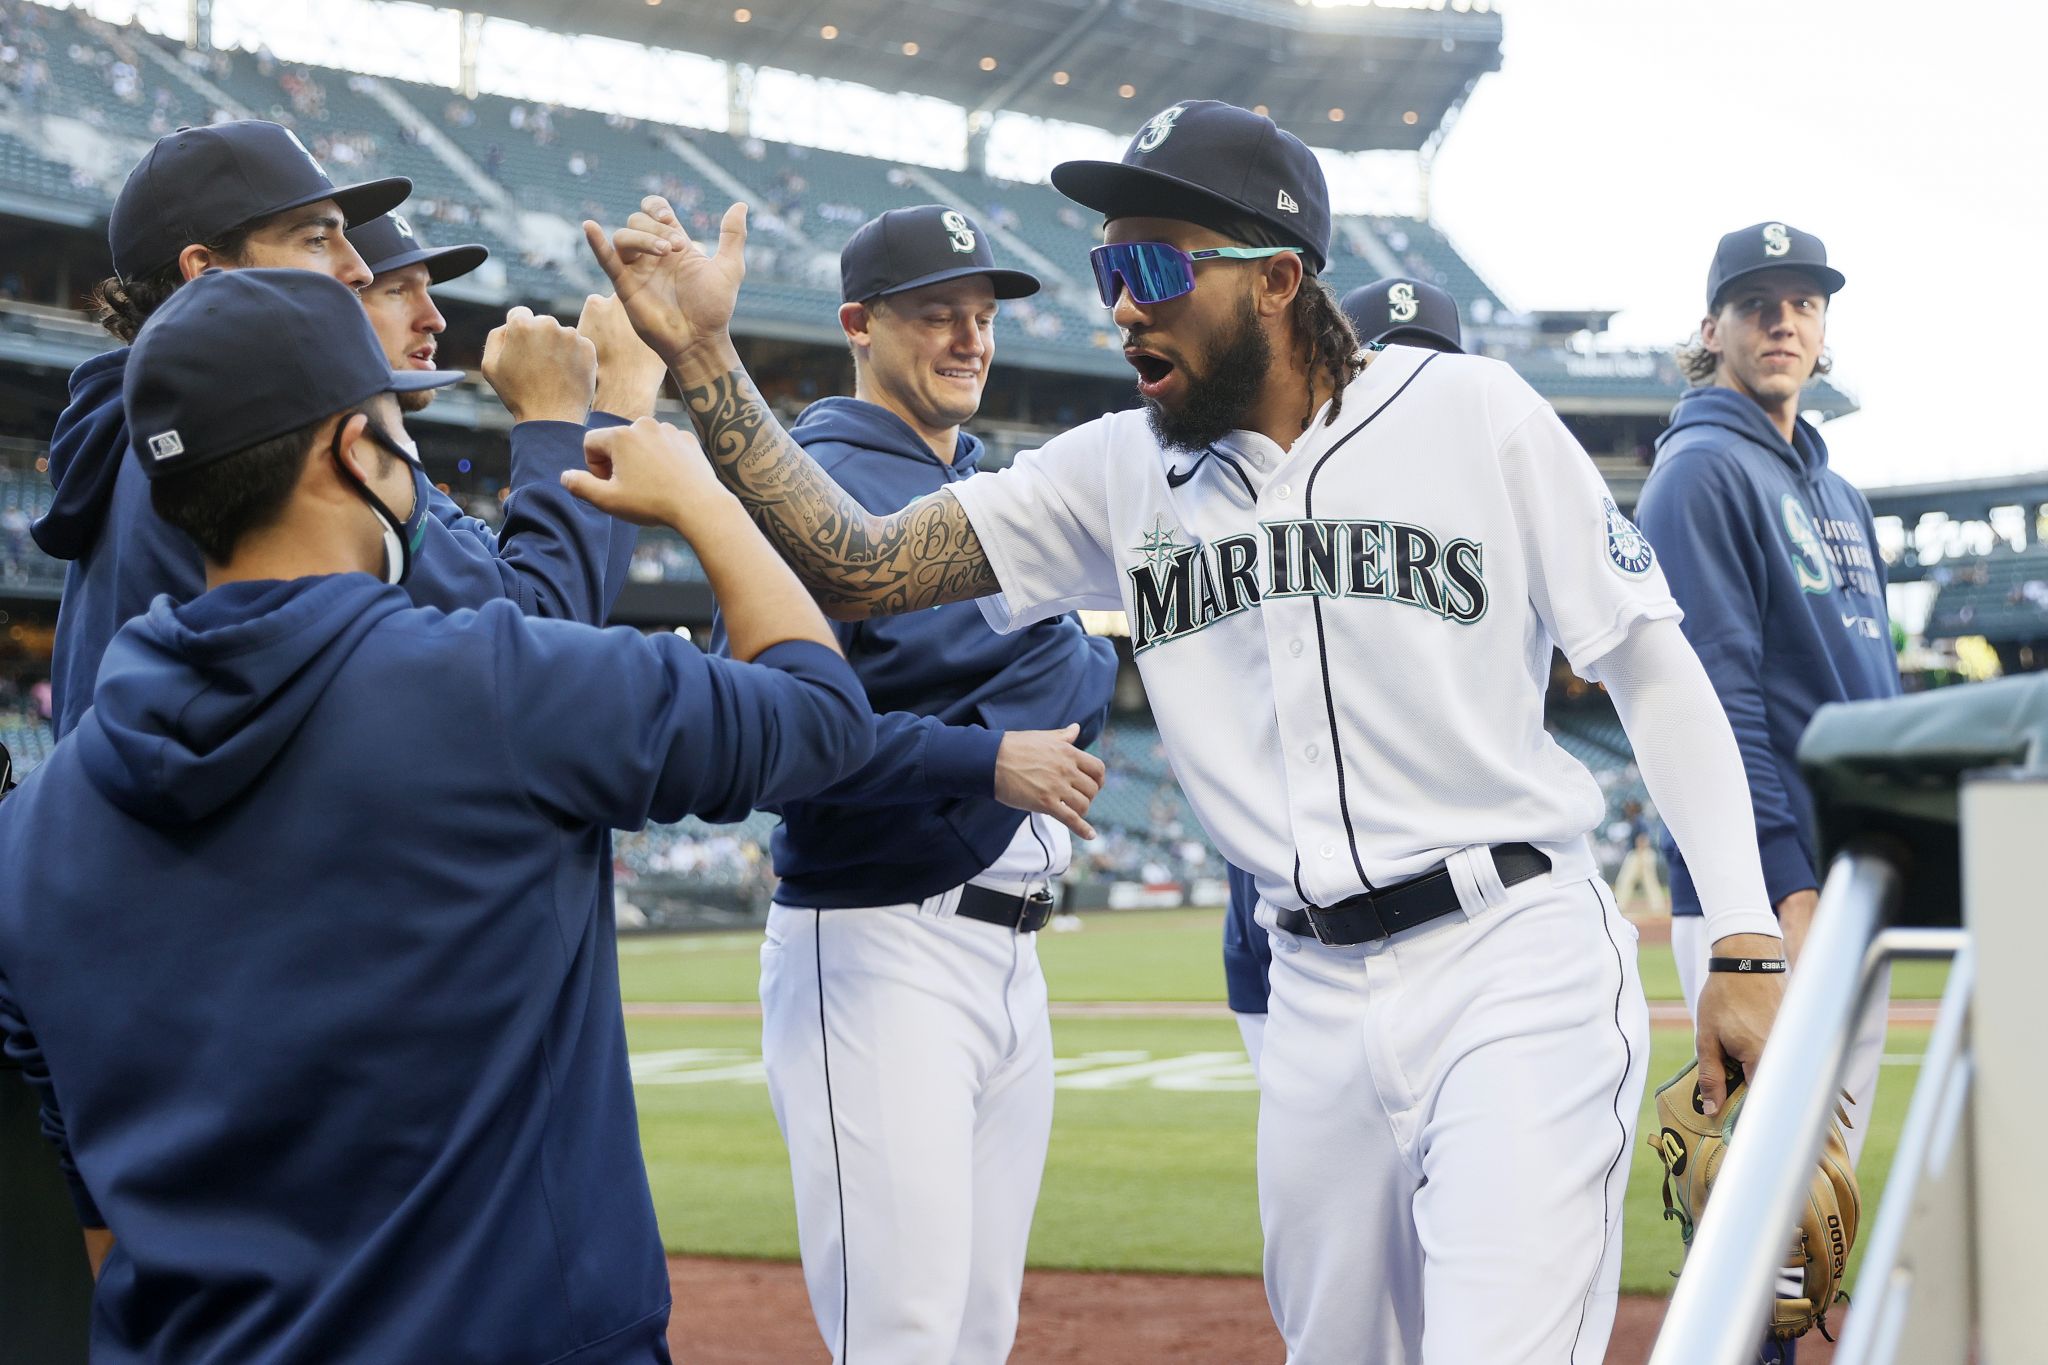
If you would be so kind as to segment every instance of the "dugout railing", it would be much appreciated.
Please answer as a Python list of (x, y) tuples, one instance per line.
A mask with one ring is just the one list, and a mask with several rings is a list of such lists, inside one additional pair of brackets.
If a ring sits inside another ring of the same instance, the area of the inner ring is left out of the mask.
[(1822, 844), (1833, 857), (1813, 925), (1651, 1358), (1651, 1365), (1737, 1365), (1752, 1358), (1832, 1109), (1856, 1020), (1893, 959), (1954, 956), (1948, 984), (1923, 1061), (1883, 1195), (1865, 1190), (1864, 1257), (1835, 1358), (1837, 1365), (1954, 1365), (2038, 1359), (2039, 1309), (2031, 1294), (2039, 1209), (2048, 1208), (2048, 1174), (2030, 1151), (2048, 1108), (2033, 1071), (2031, 1043), (2048, 945), (2039, 846), (2048, 829), (2048, 678), (2036, 676), (1889, 701), (1823, 709), (1801, 745), (1801, 762), (1814, 789)]

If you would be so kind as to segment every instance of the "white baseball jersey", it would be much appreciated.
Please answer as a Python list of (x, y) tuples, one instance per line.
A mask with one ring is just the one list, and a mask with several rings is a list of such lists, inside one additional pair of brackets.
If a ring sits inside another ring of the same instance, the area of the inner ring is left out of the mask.
[(1199, 455), (1164, 449), (1140, 409), (1104, 416), (1021, 456), (1011, 468), (954, 486), (1003, 588), (981, 605), (993, 627), (1008, 631), (1078, 607), (1127, 611), (1138, 665), (1171, 762), (1196, 813), (1223, 854), (1256, 876), (1262, 898), (1277, 906), (1326, 905), (1421, 872), (1463, 847), (1512, 841), (1560, 845), (1580, 838), (1602, 818), (1603, 798), (1592, 776), (1548, 737), (1542, 712), (1553, 640), (1582, 672), (1644, 620), (1680, 616), (1647, 542), (1618, 510), (1594, 465), (1547, 404), (1504, 363), (1397, 346), (1384, 350), (1348, 388), (1336, 423), (1316, 419), (1290, 449), (1240, 430)]

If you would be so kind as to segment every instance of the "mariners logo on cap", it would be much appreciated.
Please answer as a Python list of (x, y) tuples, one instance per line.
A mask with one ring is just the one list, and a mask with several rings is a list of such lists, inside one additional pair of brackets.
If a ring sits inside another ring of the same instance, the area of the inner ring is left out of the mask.
[(950, 246), (953, 251), (964, 254), (972, 254), (976, 245), (976, 234), (963, 214), (955, 210), (947, 210), (941, 217), (941, 222), (948, 234)]
[(1648, 573), (1654, 562), (1654, 553), (1648, 540), (1632, 522), (1622, 514), (1610, 497), (1602, 500), (1606, 521), (1607, 556), (1618, 571), (1629, 578), (1640, 578)]
[(287, 128), (282, 130), (290, 141), (305, 157), (316, 173), (327, 179), (327, 174), (313, 153), (308, 149), (295, 132)]
[(415, 240), (415, 234), (406, 218), (394, 212), (388, 215), (400, 237), (408, 241)]
[(1177, 121), (1185, 109), (1185, 104), (1177, 104), (1151, 117), (1143, 127), (1136, 141), (1137, 151), (1150, 152), (1160, 146), (1172, 132)]
[(1773, 222), (1764, 226), (1762, 231), (1765, 255), (1772, 257), (1778, 257), (1786, 255), (1790, 249), (1791, 244), (1788, 227), (1782, 223)]
[(161, 461), (176, 458), (184, 453), (184, 448), (180, 434), (175, 430), (168, 430), (150, 437), (147, 444), (154, 460)]
[(1393, 285), (1388, 292), (1389, 316), (1391, 322), (1403, 323), (1415, 320), (1419, 311), (1419, 304), (1412, 284), (1404, 281)]

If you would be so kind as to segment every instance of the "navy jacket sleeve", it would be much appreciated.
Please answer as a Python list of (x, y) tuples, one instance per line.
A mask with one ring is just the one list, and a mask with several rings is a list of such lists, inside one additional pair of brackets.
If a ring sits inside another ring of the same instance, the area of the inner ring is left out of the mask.
[[(501, 598), (513, 601), (524, 614), (602, 624), (625, 582), (637, 532), (575, 497), (559, 484), (562, 471), (584, 468), (582, 425), (534, 420), (516, 425), (511, 434), (511, 488), (503, 530), (494, 535), (485, 523), (462, 514), (452, 501), (437, 493), (423, 529), (424, 540), (406, 589), (416, 604), (451, 611)], [(593, 413), (590, 427), (621, 425), (621, 418)]]
[(1749, 489), (1702, 452), (1669, 451), (1646, 484), (1638, 509), (1638, 523), (1661, 560), (1671, 591), (1684, 612), (1682, 629), (1706, 670), (1734, 732), (1747, 774), (1768, 896), (1774, 906), (1791, 894), (1819, 885), (1801, 836), (1794, 801), (1783, 785), (1771, 745), (1762, 676), (1766, 544), (1751, 521)]
[(764, 804), (798, 798), (840, 779), (866, 761), (873, 747), (872, 711), (850, 667), (833, 650), (805, 641), (775, 645), (749, 665), (710, 657), (674, 635), (641, 636), (627, 627), (598, 632), (494, 609), (479, 613), (478, 625), (490, 631), (499, 726), (516, 779), (538, 804), (574, 819), (624, 829), (696, 815), (713, 822), (737, 821)]
[(50, 1074), (31, 1030), (20, 1014), (4, 975), (0, 975), (0, 1052), (17, 1065), (39, 1099), (41, 1131), (57, 1150), (60, 1169), (81, 1225), (87, 1228), (104, 1228), (106, 1223), (75, 1165)]
[(875, 716), (875, 752), (868, 763), (841, 782), (811, 796), (809, 800), (840, 804), (917, 804), (950, 797), (993, 797), (997, 754), (1005, 732), (972, 725), (950, 725), (933, 717), (904, 712), (893, 712)]

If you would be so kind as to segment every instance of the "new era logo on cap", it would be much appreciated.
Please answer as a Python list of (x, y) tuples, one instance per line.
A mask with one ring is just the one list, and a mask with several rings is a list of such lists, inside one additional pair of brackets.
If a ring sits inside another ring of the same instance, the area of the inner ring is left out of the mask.
[(185, 449), (181, 436), (176, 430), (169, 430), (151, 436), (147, 443), (153, 459), (160, 461), (175, 458), (183, 454)]
[(1295, 199), (1283, 189), (1278, 192), (1277, 209), (1294, 215), (1300, 211)]

